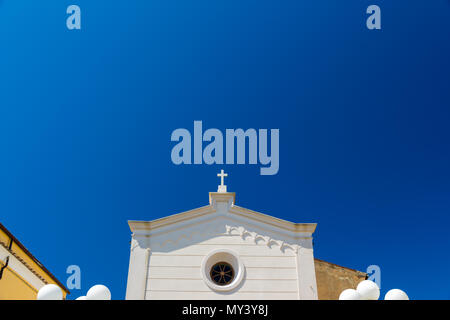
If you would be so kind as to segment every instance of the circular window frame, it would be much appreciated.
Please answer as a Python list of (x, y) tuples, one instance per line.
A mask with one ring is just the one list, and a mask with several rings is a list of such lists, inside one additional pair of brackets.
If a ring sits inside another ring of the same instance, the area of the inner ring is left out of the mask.
[[(237, 253), (231, 250), (227, 249), (217, 249), (212, 251), (203, 259), (201, 269), (202, 273), (202, 277), (204, 281), (209, 287), (215, 291), (229, 291), (235, 289), (242, 281), (244, 276), (245, 270), (242, 261)], [(225, 285), (220, 285), (214, 282), (211, 278), (211, 268), (220, 262), (224, 262), (230, 265), (233, 269), (234, 273), (234, 277), (231, 282)]]

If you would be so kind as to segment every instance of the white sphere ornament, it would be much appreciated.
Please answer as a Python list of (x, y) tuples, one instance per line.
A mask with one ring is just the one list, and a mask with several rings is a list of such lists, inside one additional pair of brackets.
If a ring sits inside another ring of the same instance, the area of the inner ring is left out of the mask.
[(363, 300), (378, 300), (380, 296), (380, 290), (376, 283), (370, 280), (364, 280), (358, 284), (357, 289), (356, 289), (361, 296), (362, 301)]
[(92, 287), (91, 287), (86, 294), (87, 300), (111, 300), (111, 295), (110, 291), (106, 286), (102, 285), (96, 285)]
[(361, 300), (361, 295), (354, 289), (347, 289), (343, 291), (342, 292), (339, 297), (339, 300)]
[(407, 294), (403, 291), (399, 289), (392, 289), (388, 291), (385, 296), (385, 300), (409, 300), (409, 298)]
[(44, 286), (38, 291), (37, 298), (37, 300), (63, 300), (63, 294), (61, 290), (57, 285), (53, 284), (48, 284)]
[(85, 296), (81, 296), (76, 299), (74, 300), (87, 300), (87, 297)]

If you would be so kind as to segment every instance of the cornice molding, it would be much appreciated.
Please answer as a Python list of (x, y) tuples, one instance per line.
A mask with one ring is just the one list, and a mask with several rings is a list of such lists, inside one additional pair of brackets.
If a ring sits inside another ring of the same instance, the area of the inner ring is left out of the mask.
[(215, 209), (209, 205), (205, 206), (165, 217), (149, 221), (145, 221), (129, 220), (128, 222), (130, 229), (133, 233), (138, 232), (147, 231), (151, 231), (160, 228), (191, 220), (197, 218), (204, 216), (211, 213), (215, 213)]
[[(132, 220), (128, 221), (130, 229), (133, 233), (146, 233), (164, 227), (168, 227), (180, 223), (203, 217), (209, 214), (215, 213), (216, 211), (214, 207), (210, 205), (202, 207), (151, 221), (138, 221)], [(258, 212), (234, 205), (229, 208), (228, 212), (237, 216), (238, 216), (284, 230), (296, 234), (307, 233), (312, 235), (315, 231), (317, 224), (315, 223), (295, 223), (284, 220)]]

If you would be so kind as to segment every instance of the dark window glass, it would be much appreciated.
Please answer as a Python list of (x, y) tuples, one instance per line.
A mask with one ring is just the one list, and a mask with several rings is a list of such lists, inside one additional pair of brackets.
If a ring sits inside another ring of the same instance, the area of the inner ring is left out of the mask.
[(234, 278), (234, 271), (231, 265), (225, 262), (218, 262), (211, 268), (210, 275), (212, 281), (217, 284), (222, 286), (231, 283)]

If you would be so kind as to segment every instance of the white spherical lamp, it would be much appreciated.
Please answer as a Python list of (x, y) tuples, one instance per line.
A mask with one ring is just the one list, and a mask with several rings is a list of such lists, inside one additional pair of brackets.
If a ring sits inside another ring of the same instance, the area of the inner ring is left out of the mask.
[(361, 296), (362, 301), (363, 300), (378, 300), (380, 295), (380, 290), (376, 283), (370, 280), (364, 280), (358, 284), (357, 289), (356, 289)]
[(106, 286), (102, 285), (96, 285), (92, 287), (91, 287), (86, 294), (87, 300), (111, 300), (111, 295), (110, 291)]
[(359, 293), (354, 289), (347, 289), (343, 291), (342, 292), (339, 297), (339, 300), (361, 300), (361, 297)]
[(57, 285), (53, 284), (48, 284), (44, 286), (38, 291), (37, 298), (37, 300), (63, 300), (63, 294), (61, 290)]
[(385, 296), (385, 300), (409, 300), (409, 298), (407, 294), (403, 291), (399, 289), (392, 289), (388, 291)]
[(85, 296), (81, 296), (76, 299), (74, 300), (87, 300), (87, 297)]

